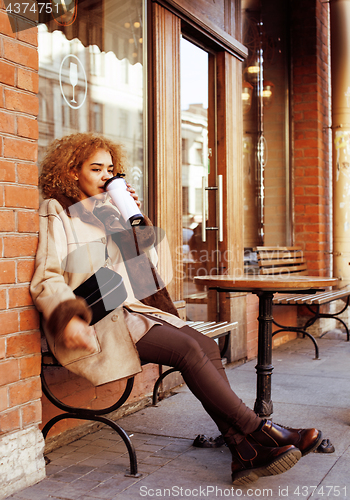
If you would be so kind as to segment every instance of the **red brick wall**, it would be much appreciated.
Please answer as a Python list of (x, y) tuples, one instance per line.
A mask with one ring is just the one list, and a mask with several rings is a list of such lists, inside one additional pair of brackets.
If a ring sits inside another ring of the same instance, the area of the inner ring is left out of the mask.
[(0, 434), (38, 424), (41, 420), (40, 351), (40, 339), (38, 315), (32, 304), (29, 289), (37, 244), (38, 216), (37, 212), (39, 200), (37, 184), (38, 176), (36, 163), (37, 151), (38, 128), (36, 118), (38, 111), (38, 70), (37, 31), (35, 27), (13, 32), (2, 1), (0, 4), (0, 215), (0, 413)]
[(297, 0), (292, 2), (292, 86), (292, 116), (294, 132), (293, 142), (294, 206), (295, 217), (294, 222), (294, 243), (303, 246), (310, 274), (324, 276), (328, 274), (330, 266), (329, 259), (330, 239), (329, 170), (330, 161), (328, 143), (329, 136), (328, 71), (328, 4), (317, 0)]

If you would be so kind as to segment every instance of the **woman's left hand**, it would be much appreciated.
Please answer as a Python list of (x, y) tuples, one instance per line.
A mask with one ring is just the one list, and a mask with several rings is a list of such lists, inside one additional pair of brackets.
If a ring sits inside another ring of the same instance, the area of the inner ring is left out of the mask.
[(131, 195), (135, 201), (137, 205), (140, 209), (141, 206), (141, 203), (138, 198), (138, 194), (137, 196), (135, 189), (128, 183), (126, 183), (127, 187), (127, 190)]

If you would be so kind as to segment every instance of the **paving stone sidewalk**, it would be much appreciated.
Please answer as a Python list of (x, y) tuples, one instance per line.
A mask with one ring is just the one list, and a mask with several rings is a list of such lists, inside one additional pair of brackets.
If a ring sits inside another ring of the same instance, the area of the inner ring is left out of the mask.
[[(118, 435), (109, 428), (105, 427), (49, 454), (50, 463), (47, 467), (47, 477), (39, 483), (9, 497), (18, 500), (96, 500), (168, 498), (193, 498), (206, 499), (247, 497), (255, 499), (268, 498), (274, 500), (283, 498), (299, 500), (305, 498), (314, 500), (337, 499), (350, 499), (350, 343), (345, 341), (345, 335), (335, 330), (319, 340), (321, 360), (314, 360), (313, 344), (307, 339), (298, 339), (273, 350), (272, 396), (274, 403), (273, 420), (284, 425), (305, 427), (315, 426), (321, 429), (324, 436), (330, 439), (335, 446), (335, 453), (329, 454), (312, 453), (301, 459), (294, 468), (282, 475), (263, 478), (247, 487), (233, 487), (230, 483), (230, 453), (226, 447), (215, 449), (199, 449), (192, 446), (193, 438), (202, 433), (217, 437), (218, 430), (186, 387), (179, 388), (177, 394), (161, 402), (155, 407), (149, 407), (119, 420), (120, 425), (130, 433), (137, 453), (140, 478), (125, 477), (129, 463), (125, 446)], [(252, 361), (238, 367), (226, 369), (232, 386), (240, 397), (250, 406), (254, 405), (256, 377), (254, 367), (256, 362)]]

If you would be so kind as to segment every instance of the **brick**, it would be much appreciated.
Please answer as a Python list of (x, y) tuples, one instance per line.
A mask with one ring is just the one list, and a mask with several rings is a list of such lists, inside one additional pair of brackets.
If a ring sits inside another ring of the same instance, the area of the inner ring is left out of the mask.
[(34, 309), (25, 310), (20, 313), (20, 331), (39, 329), (40, 325), (40, 323), (39, 314), (37, 310), (33, 308)]
[(0, 232), (11, 232), (15, 231), (15, 214), (13, 210), (0, 210)]
[(15, 125), (16, 127), (15, 120), (15, 115), (9, 113), (5, 111), (0, 111), (0, 132), (8, 133), (11, 134), (15, 134)]
[(19, 212), (18, 215), (18, 232), (38, 232), (39, 228), (39, 216), (37, 212)]
[(1, 323), (0, 335), (4, 335), (17, 332), (18, 331), (19, 321), (18, 315), (17, 311), (11, 311), (5, 310), (7, 311), (1, 311), (0, 314), (0, 325)]
[(0, 260), (0, 284), (10, 284), (15, 283), (16, 264), (14, 261), (6, 260)]
[(8, 185), (4, 187), (5, 199), (5, 207), (26, 208), (32, 208), (37, 209), (39, 206), (39, 193), (37, 188), (25, 187), (20, 186), (16, 185)]
[(6, 88), (5, 91), (5, 107), (10, 110), (15, 111), (27, 113), (36, 116), (38, 115), (39, 107), (39, 102), (37, 96), (20, 90), (14, 90)]
[(17, 87), (34, 93), (38, 93), (39, 87), (39, 77), (38, 73), (30, 70), (19, 67), (17, 70)]
[(40, 399), (41, 395), (41, 386), (39, 377), (34, 377), (36, 378), (26, 379), (27, 380), (17, 382), (9, 387), (9, 405), (11, 409), (11, 407), (21, 405), (37, 399)]
[(1, 60), (3, 61), (0, 61), (0, 82), (6, 84), (6, 85), (15, 86), (16, 76), (16, 68), (14, 65), (10, 64), (5, 61)]
[[(24, 357), (19, 359), (20, 373), (20, 378), (23, 379), (31, 377), (40, 375), (41, 369), (41, 354), (35, 354), (35, 355)], [(40, 349), (40, 343), (39, 345), (39, 351)]]
[(26, 67), (36, 70), (38, 70), (38, 53), (36, 47), (29, 47), (19, 42), (13, 40), (7, 39), (3, 39), (3, 57), (8, 60)]
[(4, 156), (8, 158), (13, 158), (23, 160), (27, 160), (35, 162), (37, 159), (37, 144), (23, 139), (15, 139), (4, 137)]
[[(4, 289), (0, 290), (0, 310), (6, 309), (7, 305), (7, 298), (6, 291), (7, 290)], [(0, 349), (0, 358), (1, 356), (1, 347)]]
[[(0, 11), (0, 33), (11, 37), (14, 38), (16, 37), (16, 30), (17, 29), (13, 30), (9, 19), (9, 15), (5, 12), (4, 11)], [(14, 19), (12, 15), (12, 19)]]
[(18, 116), (17, 121), (17, 131), (18, 135), (22, 137), (26, 137), (32, 139), (38, 139), (39, 134), (38, 131), (38, 123), (36, 119), (31, 118), (24, 116)]
[(300, 175), (304, 175), (304, 173), (300, 174), (298, 170), (298, 167), (303, 167), (308, 166), (312, 167), (314, 166), (318, 166), (319, 164), (318, 158), (306, 158), (308, 159), (302, 158), (300, 158), (295, 161), (296, 167), (296, 174), (295, 172), (296, 177), (300, 177)]
[(3, 251), (4, 257), (9, 257), (34, 256), (36, 252), (38, 240), (37, 236), (9, 236), (3, 238), (4, 249)]
[(17, 307), (22, 307), (26, 306), (33, 305), (32, 299), (29, 291), (29, 287), (28, 286), (24, 286), (20, 287), (16, 287), (10, 288), (8, 292), (9, 296), (9, 309), (11, 309)]
[(0, 390), (0, 412), (1, 412), (8, 408), (8, 391), (7, 387), (1, 387)]
[(321, 155), (320, 154), (320, 150), (316, 147), (312, 149), (305, 149), (304, 152), (305, 157), (309, 157), (318, 158), (320, 159)]
[(20, 163), (17, 165), (18, 181), (21, 184), (38, 185), (38, 168), (36, 164), (22, 164)]
[(4, 386), (19, 381), (19, 363), (17, 359), (13, 359), (7, 360), (0, 361), (0, 386)]
[(318, 111), (311, 111), (305, 110), (303, 114), (302, 119), (303, 121), (303, 119), (307, 121), (308, 120), (319, 120), (319, 115)]
[(13, 162), (8, 161), (4, 160), (0, 160), (0, 181), (9, 182), (15, 182), (16, 180), (15, 163)]
[(24, 259), (17, 262), (17, 277), (18, 283), (25, 283), (30, 282), (34, 273), (35, 266), (35, 262), (34, 259)]
[(313, 139), (306, 139), (302, 140), (295, 140), (294, 145), (295, 148), (300, 148), (305, 150), (307, 148), (316, 148), (318, 147), (318, 143), (317, 140)]
[(22, 425), (23, 427), (35, 424), (41, 423), (42, 417), (42, 408), (41, 401), (39, 400), (31, 403), (22, 407), (21, 406), (22, 420)]
[(38, 46), (38, 31), (37, 27), (32, 25), (33, 24), (29, 22), (18, 18), (17, 23), (18, 27), (18, 31), (17, 38), (23, 42), (27, 43), (36, 47)]
[(6, 339), (5, 337), (1, 337), (0, 340), (0, 360), (5, 358), (6, 354)]
[(4, 433), (16, 430), (20, 428), (20, 411), (18, 408), (13, 410), (5, 412), (0, 415), (0, 433)]
[(38, 331), (33, 333), (12, 335), (7, 337), (7, 349), (6, 353), (7, 357), (17, 357), (26, 356), (38, 353), (40, 353), (41, 348), (40, 339), (40, 332)]

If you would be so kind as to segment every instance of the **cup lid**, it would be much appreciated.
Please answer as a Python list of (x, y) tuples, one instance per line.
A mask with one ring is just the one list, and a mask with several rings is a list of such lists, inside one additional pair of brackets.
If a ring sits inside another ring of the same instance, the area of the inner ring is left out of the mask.
[(104, 185), (104, 189), (106, 190), (108, 184), (114, 180), (117, 179), (126, 177), (124, 173), (117, 173), (116, 175), (106, 181)]

